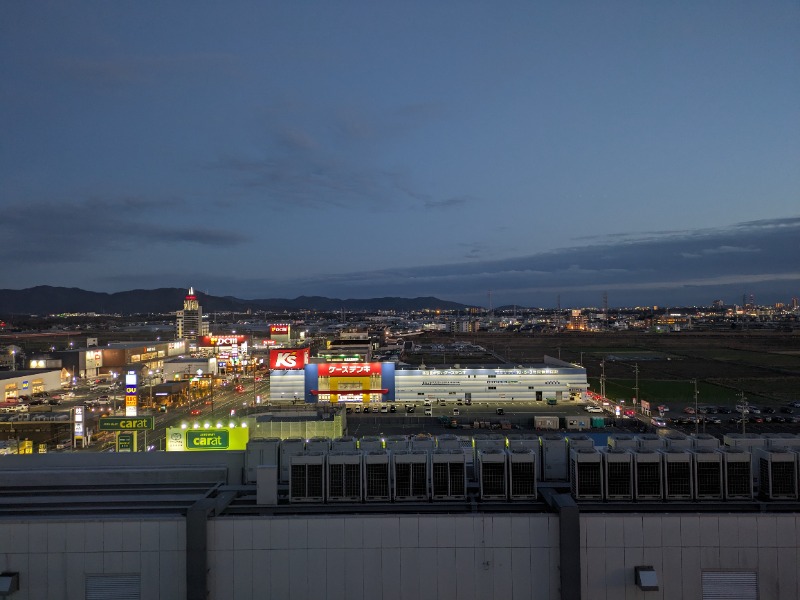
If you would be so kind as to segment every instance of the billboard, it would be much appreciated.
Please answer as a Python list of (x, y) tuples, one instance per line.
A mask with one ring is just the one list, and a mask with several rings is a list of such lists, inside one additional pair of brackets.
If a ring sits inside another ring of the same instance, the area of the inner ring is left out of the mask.
[(375, 362), (373, 363), (322, 363), (318, 365), (318, 375), (321, 377), (360, 377), (372, 375), (381, 375), (381, 363)]
[(250, 336), (247, 335), (227, 334), (200, 336), (197, 343), (199, 347), (211, 347), (234, 346), (239, 346), (248, 342)]
[(298, 349), (270, 349), (270, 369), (275, 370), (298, 370), (303, 369), (308, 362), (310, 353), (308, 348), (300, 348)]
[(286, 324), (271, 324), (270, 327), (270, 336), (288, 336), (290, 332), (290, 325)]
[(231, 450), (245, 450), (249, 437), (249, 429), (245, 427), (228, 427), (204, 429), (185, 429), (170, 427), (167, 431), (167, 451), (208, 451)]

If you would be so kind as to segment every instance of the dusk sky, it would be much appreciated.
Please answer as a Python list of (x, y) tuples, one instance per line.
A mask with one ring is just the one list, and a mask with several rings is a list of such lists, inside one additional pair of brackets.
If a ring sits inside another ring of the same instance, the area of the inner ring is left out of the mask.
[(103, 292), (189, 286), (214, 295), (247, 298), (430, 296), (474, 305), (496, 306), (599, 306), (606, 291), (610, 306), (736, 303), (751, 292), (759, 303), (787, 302), (800, 292), (800, 2), (792, 1), (558, 2), (358, 2), (178, 2), (72, 0), (68, 2), (7, 1), (0, 4), (0, 288), (20, 289), (44, 284)]

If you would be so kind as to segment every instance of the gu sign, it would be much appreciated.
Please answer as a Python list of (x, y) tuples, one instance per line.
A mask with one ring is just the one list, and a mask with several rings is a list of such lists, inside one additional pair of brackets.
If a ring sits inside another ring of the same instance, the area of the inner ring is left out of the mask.
[(303, 369), (308, 362), (309, 356), (309, 348), (304, 348), (300, 349), (288, 350), (270, 349), (270, 369), (275, 370), (296, 370)]

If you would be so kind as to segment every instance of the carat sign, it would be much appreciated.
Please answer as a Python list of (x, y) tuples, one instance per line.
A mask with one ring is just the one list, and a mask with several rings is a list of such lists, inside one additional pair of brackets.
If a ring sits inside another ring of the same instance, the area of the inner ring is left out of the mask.
[(282, 349), (270, 349), (270, 369), (275, 370), (296, 370), (303, 369), (308, 362), (309, 358), (309, 348), (303, 348), (301, 349), (288, 350)]

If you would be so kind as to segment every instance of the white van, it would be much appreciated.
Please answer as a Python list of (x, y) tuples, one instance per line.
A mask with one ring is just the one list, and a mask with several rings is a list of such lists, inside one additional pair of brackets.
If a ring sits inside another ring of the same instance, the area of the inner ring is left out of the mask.
[(424, 407), (428, 407), (432, 406), (431, 401), (429, 400), (424, 400), (424, 404), (423, 402)]
[(430, 407), (428, 407), (424, 409), (424, 415), (427, 416), (432, 416), (432, 408)]

